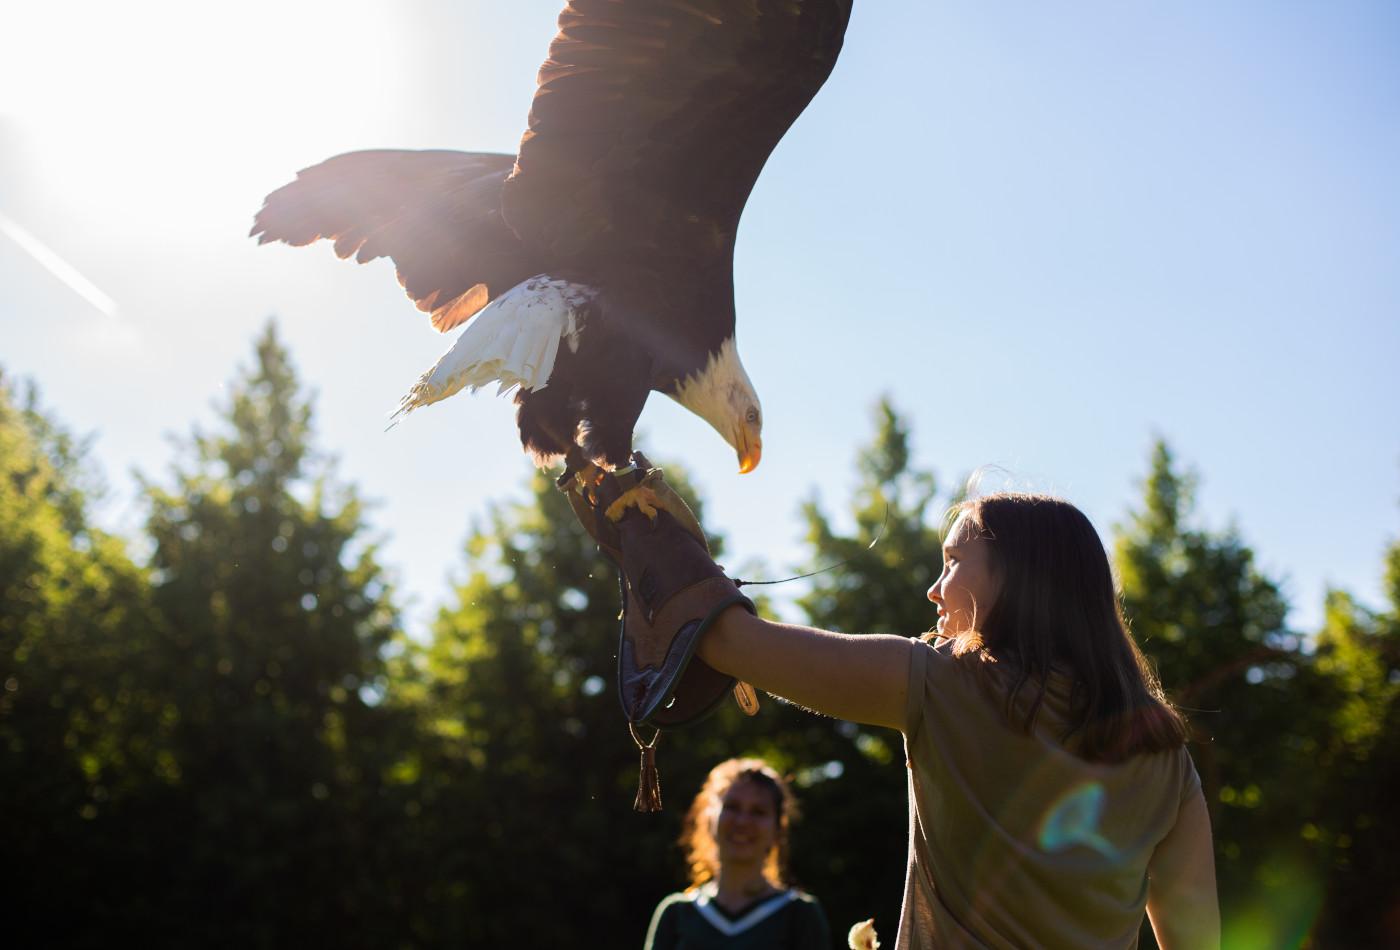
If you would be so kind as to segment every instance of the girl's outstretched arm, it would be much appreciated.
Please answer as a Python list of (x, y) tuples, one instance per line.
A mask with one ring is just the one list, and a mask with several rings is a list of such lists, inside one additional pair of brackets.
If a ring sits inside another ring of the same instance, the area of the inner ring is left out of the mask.
[(1201, 790), (1197, 788), (1182, 804), (1176, 825), (1158, 845), (1149, 863), (1147, 912), (1158, 944), (1164, 950), (1180, 948), (1220, 948), (1221, 928), (1212, 837), (1208, 810)]
[(907, 638), (888, 635), (850, 635), (763, 620), (736, 606), (726, 610), (701, 639), (697, 652), (709, 665), (801, 706), (835, 718), (896, 729), (904, 728), (911, 650), (920, 646)]

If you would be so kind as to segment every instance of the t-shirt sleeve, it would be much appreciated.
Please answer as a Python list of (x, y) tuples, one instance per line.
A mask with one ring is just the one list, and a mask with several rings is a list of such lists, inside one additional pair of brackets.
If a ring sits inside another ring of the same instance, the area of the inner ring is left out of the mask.
[(917, 638), (909, 638), (910, 658), (908, 669), (908, 680), (904, 719), (901, 730), (908, 740), (915, 740), (922, 722), (928, 669), (927, 668), (933, 649), (928, 643)]
[(1187, 747), (1183, 745), (1178, 753), (1184, 760), (1180, 802), (1184, 803), (1195, 793), (1202, 790), (1202, 783), (1197, 769)]

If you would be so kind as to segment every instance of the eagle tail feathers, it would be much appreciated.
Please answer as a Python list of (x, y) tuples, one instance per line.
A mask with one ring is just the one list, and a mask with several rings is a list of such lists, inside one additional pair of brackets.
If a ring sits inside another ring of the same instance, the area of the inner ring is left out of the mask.
[(540, 275), (513, 287), (479, 312), (446, 354), (413, 385), (391, 417), (395, 421), (416, 409), (442, 400), (466, 388), (474, 391), (495, 382), (498, 396), (517, 390), (538, 391), (546, 387), (555, 366), (561, 341), (573, 349), (582, 323), (582, 311), (594, 293), (592, 288)]

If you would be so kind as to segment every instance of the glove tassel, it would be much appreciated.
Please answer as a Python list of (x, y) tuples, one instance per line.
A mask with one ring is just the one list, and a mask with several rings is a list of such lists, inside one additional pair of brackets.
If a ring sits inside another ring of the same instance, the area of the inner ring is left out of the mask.
[(661, 812), (662, 806), (658, 773), (655, 757), (655, 748), (662, 730), (657, 729), (650, 742), (644, 743), (640, 738), (635, 727), (629, 722), (628, 727), (633, 739), (640, 751), (640, 768), (638, 792), (634, 804), (634, 810), (643, 813)]

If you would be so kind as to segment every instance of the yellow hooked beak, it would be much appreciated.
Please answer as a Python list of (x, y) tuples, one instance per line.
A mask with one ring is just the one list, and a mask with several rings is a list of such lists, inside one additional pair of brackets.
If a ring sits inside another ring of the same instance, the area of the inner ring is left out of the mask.
[(749, 438), (747, 432), (741, 432), (739, 440), (739, 448), (738, 457), (740, 465), (739, 474), (746, 474), (754, 470), (760, 462), (762, 453), (762, 443), (758, 437)]

